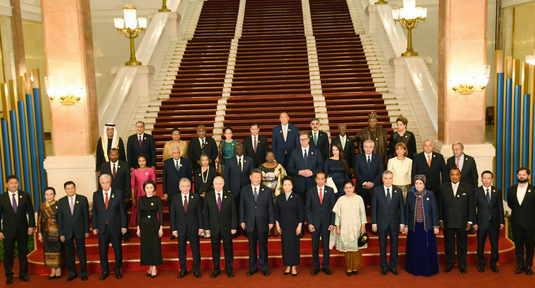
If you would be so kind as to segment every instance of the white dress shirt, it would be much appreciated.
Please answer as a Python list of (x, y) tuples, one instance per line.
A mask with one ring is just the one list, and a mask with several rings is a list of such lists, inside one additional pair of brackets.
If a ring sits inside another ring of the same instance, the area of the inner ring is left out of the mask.
[(519, 184), (517, 187), (517, 197), (519, 205), (522, 205), (523, 201), (524, 200), (528, 185), (526, 185), (523, 187), (522, 188)]

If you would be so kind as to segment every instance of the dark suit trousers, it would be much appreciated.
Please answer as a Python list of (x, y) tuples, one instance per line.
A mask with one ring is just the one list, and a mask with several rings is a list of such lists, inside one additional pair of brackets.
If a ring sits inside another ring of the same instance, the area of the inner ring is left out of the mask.
[[(398, 257), (398, 245), (399, 227), (395, 228), (389, 227), (384, 230), (378, 230), (378, 234), (380, 245), (380, 261), (382, 269), (392, 268), (396, 268)], [(387, 260), (387, 236), (390, 236), (390, 266)]]
[(77, 252), (80, 264), (80, 276), (87, 276), (87, 264), (86, 253), (85, 238), (74, 238), (66, 239), (65, 240), (66, 258), (66, 262), (68, 270), (69, 276), (74, 276), (78, 275), (77, 272), (75, 260), (75, 241), (76, 243), (76, 252)]
[(19, 275), (23, 276), (27, 276), (27, 269), (28, 263), (27, 259), (28, 249), (27, 250), (28, 234), (24, 234), (22, 235), (17, 235), (12, 238), (4, 238), (4, 261), (5, 277), (9, 278), (13, 277), (13, 271), (12, 273), (14, 262), (13, 260), (14, 256), (15, 241), (18, 245), (19, 265)]
[(322, 237), (323, 257), (323, 261), (321, 265), (324, 268), (329, 268), (330, 258), (329, 242), (330, 236), (330, 231), (327, 229), (318, 229), (316, 228), (315, 232), (311, 232), (312, 242), (312, 246), (313, 260), (314, 268), (319, 269), (320, 267), (319, 254), (319, 250), (320, 236)]
[[(366, 207), (371, 205), (371, 196), (373, 189), (372, 191), (373, 187), (372, 189), (363, 189), (357, 193), (358, 195), (362, 197), (364, 202), (365, 206)], [(359, 181), (358, 179), (357, 181)]]
[(268, 232), (259, 232), (256, 227), (252, 232), (246, 231), (247, 236), (249, 241), (249, 271), (257, 271), (257, 244), (258, 242), (259, 256), (259, 262), (260, 270), (264, 272), (268, 271), (269, 267), (268, 258), (268, 249), (267, 245), (268, 241)]
[(187, 271), (187, 267), (186, 263), (187, 257), (186, 251), (187, 245), (187, 240), (189, 240), (193, 258), (193, 263), (192, 270), (198, 272), (200, 269), (200, 241), (198, 231), (189, 231), (187, 228), (185, 235), (180, 235), (180, 233), (178, 237), (179, 255), (180, 271)]
[(225, 271), (232, 271), (233, 269), (234, 254), (233, 247), (232, 239), (233, 239), (231, 234), (227, 235), (223, 235), (219, 232), (217, 235), (213, 234), (211, 236), (212, 257), (213, 259), (214, 271), (221, 271), (220, 265), (221, 245), (221, 240), (223, 241), (223, 245), (225, 260)]
[(492, 227), (492, 225), (488, 225), (488, 227), (486, 230), (478, 229), (477, 232), (477, 244), (478, 242), (477, 251), (477, 256), (479, 265), (486, 265), (487, 261), (484, 255), (484, 251), (487, 234), (491, 245), (491, 249), (490, 264), (495, 266), (499, 259), (498, 247), (499, 229)]
[(108, 252), (109, 248), (109, 244), (111, 243), (114, 251), (115, 257), (115, 264), (114, 271), (119, 273), (123, 265), (122, 244), (121, 246), (122, 238), (121, 233), (111, 233), (106, 224), (104, 231), (98, 231), (98, 237), (100, 260), (100, 266), (102, 272), (109, 272)]
[(464, 229), (456, 229), (448, 228), (444, 230), (445, 256), (447, 266), (453, 266), (455, 262), (455, 238), (457, 238), (456, 245), (457, 243), (457, 257), (458, 263), (460, 268), (466, 268), (467, 264), (466, 258), (467, 256), (467, 248), (468, 232)]
[[(535, 228), (522, 228), (519, 226), (512, 226), (513, 230), (513, 235), (515, 247), (517, 262), (518, 266), (521, 267), (525, 264), (525, 266), (530, 267), (533, 265), (534, 248), (535, 234)], [(524, 246), (525, 248), (525, 262), (524, 259)]]

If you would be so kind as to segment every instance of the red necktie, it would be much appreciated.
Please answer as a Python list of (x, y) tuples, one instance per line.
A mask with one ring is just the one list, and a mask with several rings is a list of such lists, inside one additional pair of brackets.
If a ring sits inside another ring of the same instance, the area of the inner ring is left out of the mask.
[(105, 192), (105, 206), (106, 210), (108, 209), (108, 205), (109, 201), (108, 196), (108, 192)]
[(184, 205), (184, 210), (187, 214), (188, 206), (187, 196), (184, 196), (184, 202), (183, 207)]
[(116, 165), (114, 162), (113, 167), (113, 171), (112, 172), (114, 180), (116, 177)]
[(322, 205), (323, 196), (322, 189), (323, 188), (319, 188), (319, 195), (320, 205)]
[(459, 169), (460, 165), (459, 164), (460, 158), (457, 158), (457, 160), (456, 165), (459, 170), (460, 168)]

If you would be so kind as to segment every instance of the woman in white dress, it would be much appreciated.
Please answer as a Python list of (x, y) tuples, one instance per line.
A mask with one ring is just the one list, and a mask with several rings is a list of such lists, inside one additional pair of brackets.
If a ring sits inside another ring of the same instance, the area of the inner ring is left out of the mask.
[(410, 189), (411, 183), (412, 159), (407, 157), (408, 153), (407, 146), (402, 142), (400, 142), (395, 145), (395, 151), (397, 156), (388, 160), (387, 169), (393, 172), (393, 184), (401, 189), (405, 206), (406, 203), (407, 193)]

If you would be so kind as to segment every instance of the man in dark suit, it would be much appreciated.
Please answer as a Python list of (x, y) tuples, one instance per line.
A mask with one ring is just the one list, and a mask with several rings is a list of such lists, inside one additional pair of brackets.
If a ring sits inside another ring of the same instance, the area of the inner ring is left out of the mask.
[(131, 135), (128, 139), (127, 144), (127, 148), (128, 162), (131, 171), (139, 167), (137, 159), (139, 155), (145, 156), (147, 161), (147, 166), (155, 169), (156, 165), (156, 152), (155, 141), (152, 135), (144, 133), (145, 125), (143, 121), (139, 121), (135, 123), (136, 134)]
[(443, 155), (439, 153), (433, 152), (434, 145), (431, 140), (428, 139), (424, 141), (423, 148), (423, 152), (416, 155), (413, 161), (412, 168), (412, 180), (417, 174), (425, 175), (427, 180), (425, 185), (427, 190), (433, 191), (435, 195), (436, 199), (440, 199), (440, 188), (443, 182), (447, 182), (449, 175)]
[[(169, 212), (172, 206), (172, 201), (174, 196), (179, 194), (179, 183), (180, 179), (185, 178), (191, 181), (192, 175), (192, 169), (190, 165), (190, 160), (181, 156), (181, 152), (180, 147), (176, 146), (171, 148), (172, 152), (172, 157), (164, 161), (162, 185), (163, 188), (164, 200), (168, 202)], [(176, 238), (172, 234), (170, 240), (175, 240)]]
[(259, 135), (259, 123), (251, 123), (250, 126), (250, 131), (251, 135), (244, 138), (243, 143), (245, 151), (244, 154), (254, 159), (254, 167), (257, 167), (262, 164), (266, 162), (266, 155), (269, 149), (267, 139), (265, 136)]
[(466, 262), (468, 236), (467, 231), (470, 229), (475, 217), (473, 195), (473, 188), (469, 185), (460, 181), (462, 178), (459, 169), (454, 168), (450, 170), (450, 182), (446, 183), (441, 186), (441, 199), (438, 200), (439, 206), (439, 223), (444, 232), (445, 253), (446, 265), (444, 272), (447, 273), (452, 270), (455, 262), (455, 238), (457, 238), (457, 258), (462, 275), (466, 273), (467, 260)]
[(300, 147), (292, 151), (287, 169), (288, 175), (294, 176), (294, 186), (293, 191), (301, 197), (304, 204), (306, 201), (306, 192), (312, 187), (317, 186), (314, 180), (315, 174), (323, 168), (323, 160), (321, 157), (321, 153), (318, 148), (309, 145), (309, 138), (307, 132), (301, 132), (299, 137), (300, 143)]
[[(355, 153), (355, 147), (353, 138), (349, 137), (346, 133), (347, 129), (346, 124), (341, 123), (338, 127), (338, 136), (334, 137), (331, 142), (330, 156), (332, 156), (332, 147), (335, 143), (339, 143), (343, 150), (343, 154), (350, 168), (349, 174), (353, 174)], [(325, 157), (324, 161), (328, 160)]]
[(281, 111), (279, 119), (281, 123), (273, 128), (272, 133), (272, 149), (275, 154), (275, 157), (278, 163), (282, 164), (286, 169), (288, 166), (290, 153), (299, 146), (299, 132), (297, 126), (289, 123), (290, 116), (287, 111)]
[(524, 270), (528, 276), (533, 274), (532, 266), (533, 264), (535, 233), (535, 187), (529, 183), (530, 175), (530, 169), (525, 167), (520, 167), (517, 172), (517, 176), (518, 184), (508, 188), (507, 199), (507, 203), (511, 211), (511, 222), (517, 262), (517, 267), (514, 274), (521, 274)]
[(310, 141), (309, 140), (310, 145), (318, 148), (322, 157), (322, 160), (325, 161), (328, 159), (329, 151), (329, 139), (328, 134), (324, 132), (319, 130), (320, 123), (318, 118), (312, 118), (310, 124), (311, 130), (308, 134)]
[[(378, 186), (373, 189), (371, 209), (372, 227), (372, 232), (378, 232), (380, 247), (380, 258), (382, 270), (381, 275), (386, 275), (389, 269), (395, 275), (399, 274), (396, 268), (398, 257), (398, 233), (404, 230), (405, 216), (405, 212), (402, 192), (400, 188), (392, 185), (393, 181), (393, 173), (387, 169), (382, 175), (383, 185)], [(387, 236), (390, 236), (390, 263), (387, 262)]]
[(199, 125), (197, 128), (197, 138), (191, 139), (188, 150), (188, 156), (191, 161), (191, 165), (194, 171), (197, 168), (201, 166), (199, 161), (202, 154), (207, 154), (210, 160), (211, 160), (210, 165), (215, 168), (216, 160), (218, 156), (218, 150), (215, 142), (212, 137), (206, 136), (206, 129), (204, 125)]
[(172, 234), (178, 238), (180, 273), (177, 278), (182, 278), (188, 274), (186, 263), (187, 258), (186, 249), (188, 240), (189, 240), (193, 259), (193, 263), (192, 270), (196, 278), (201, 278), (200, 269), (200, 240), (199, 236), (203, 234), (203, 220), (201, 200), (199, 195), (191, 192), (191, 181), (186, 178), (182, 178), (179, 183), (180, 193), (174, 196), (170, 212), (170, 222)]
[(67, 196), (61, 198), (58, 202), (57, 223), (58, 221), (58, 234), (61, 241), (65, 243), (66, 260), (69, 276), (67, 282), (71, 281), (78, 277), (75, 259), (75, 241), (76, 243), (76, 252), (78, 256), (80, 264), (80, 276), (83, 281), (87, 281), (87, 264), (85, 238), (89, 237), (90, 230), (89, 207), (86, 196), (76, 194), (76, 188), (75, 183), (71, 181), (64, 182), (64, 188)]
[(460, 142), (456, 142), (452, 145), (452, 149), (454, 156), (447, 159), (447, 170), (449, 171), (454, 168), (458, 168), (461, 172), (461, 182), (471, 185), (473, 189), (474, 188), (478, 187), (478, 175), (476, 163), (474, 158), (468, 155), (464, 154), (464, 145)]
[[(128, 220), (128, 209), (130, 208), (131, 190), (131, 182), (129, 164), (119, 159), (119, 150), (115, 148), (110, 149), (109, 158), (110, 161), (103, 164), (100, 170), (102, 174), (107, 174), (112, 176), (112, 188), (123, 192), (123, 198), (125, 205), (125, 215)], [(123, 242), (130, 242), (128, 230), (123, 236)]]
[(259, 267), (264, 276), (269, 276), (268, 249), (268, 231), (272, 229), (274, 224), (274, 207), (271, 189), (262, 184), (262, 175), (260, 169), (256, 168), (251, 171), (250, 179), (252, 183), (242, 188), (240, 194), (239, 219), (241, 228), (245, 230), (249, 243), (249, 270), (246, 275), (251, 276), (257, 272), (257, 244), (259, 248)]
[(121, 235), (127, 233), (127, 221), (122, 193), (122, 191), (111, 188), (112, 176), (108, 174), (101, 174), (99, 181), (101, 188), (93, 193), (92, 226), (94, 235), (98, 235), (99, 250), (100, 258), (100, 265), (102, 272), (99, 280), (105, 280), (109, 275), (108, 251), (111, 242), (115, 255), (115, 266), (114, 268), (116, 279), (122, 279), (121, 269), (123, 264), (122, 254)]
[(229, 158), (226, 162), (224, 174), (224, 180), (225, 190), (228, 190), (232, 192), (236, 200), (236, 204), (240, 204), (239, 203), (240, 192), (242, 188), (251, 183), (250, 180), (250, 175), (251, 171), (255, 168), (254, 164), (254, 160), (250, 157), (244, 155), (244, 146), (240, 143), (235, 144), (235, 156)]
[(473, 226), (477, 233), (477, 244), (478, 242), (477, 254), (479, 266), (478, 271), (483, 273), (487, 261), (484, 255), (485, 244), (488, 233), (491, 248), (490, 267), (493, 272), (497, 273), (499, 271), (496, 265), (499, 259), (498, 244), (500, 230), (504, 228), (504, 213), (502, 195), (502, 191), (498, 188), (492, 186), (493, 178), (493, 172), (486, 170), (481, 174), (481, 178), (483, 185), (475, 189), (474, 193), (475, 211), (477, 211)]
[(320, 236), (322, 240), (323, 253), (323, 261), (321, 264), (322, 270), (328, 275), (333, 275), (329, 267), (330, 259), (329, 246), (330, 232), (334, 229), (335, 219), (335, 214), (332, 210), (336, 201), (333, 189), (325, 185), (326, 181), (326, 176), (324, 172), (320, 171), (316, 173), (315, 180), (316, 186), (309, 188), (306, 200), (306, 208), (308, 228), (311, 233), (312, 239), (312, 250), (314, 267), (312, 273), (313, 276), (317, 275), (320, 270), (319, 253)]
[(225, 269), (229, 278), (234, 277), (233, 270), (234, 253), (233, 248), (232, 235), (236, 234), (238, 223), (236, 206), (232, 192), (228, 190), (223, 190), (225, 182), (222, 176), (217, 176), (213, 182), (214, 189), (206, 194), (204, 201), (204, 224), (205, 234), (210, 235), (211, 237), (212, 256), (214, 268), (211, 278), (217, 277), (221, 271), (220, 265), (221, 245), (221, 239), (223, 242), (224, 253), (225, 261)]
[(354, 173), (356, 180), (356, 191), (363, 199), (366, 206), (371, 204), (372, 189), (381, 184), (381, 179), (383, 171), (383, 164), (382, 157), (374, 153), (374, 142), (370, 140), (365, 140), (363, 146), (364, 153), (361, 153), (355, 156), (354, 165)]
[(35, 213), (30, 195), (23, 191), (19, 190), (19, 180), (17, 176), (13, 175), (9, 175), (6, 179), (7, 192), (0, 195), (0, 219), (3, 219), (3, 227), (0, 227), (0, 238), (4, 243), (4, 267), (6, 278), (6, 284), (10, 286), (13, 282), (13, 264), (15, 241), (18, 245), (19, 265), (19, 279), (25, 282), (29, 281), (27, 274), (27, 267), (28, 263), (27, 259), (28, 249), (27, 250), (28, 235), (32, 235), (36, 226), (34, 213)]

